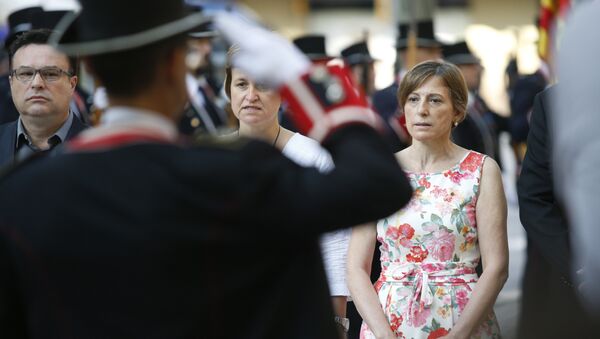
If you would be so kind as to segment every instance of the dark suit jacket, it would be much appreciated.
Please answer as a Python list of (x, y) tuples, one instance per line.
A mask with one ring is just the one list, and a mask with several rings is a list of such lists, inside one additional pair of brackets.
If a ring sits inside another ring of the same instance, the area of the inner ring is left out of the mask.
[(0, 217), (0, 338), (11, 338), (26, 332), (32, 338), (334, 338), (337, 333), (317, 240), (320, 233), (384, 217), (401, 208), (411, 198), (412, 190), (396, 159), (373, 129), (355, 125), (337, 129), (324, 145), (332, 155), (337, 168), (327, 174), (300, 167), (263, 142), (253, 141), (191, 147), (145, 141), (114, 146), (108, 150), (72, 152), (34, 159), (0, 180), (0, 204), (5, 210)]
[[(18, 120), (0, 125), (0, 168), (10, 164), (13, 162), (15, 154), (16, 143), (17, 127)], [(75, 115), (73, 118), (71, 127), (66, 137), (66, 141), (77, 135), (78, 133), (87, 128)]]
[(521, 173), (517, 184), (521, 221), (528, 234), (528, 255), (526, 269), (524, 276), (521, 317), (519, 332), (519, 338), (593, 338), (596, 332), (577, 299), (575, 289), (570, 282), (572, 256), (569, 244), (569, 227), (565, 217), (559, 208), (554, 192), (553, 177), (551, 123), (548, 118), (552, 116), (552, 101), (560, 87), (558, 85), (544, 91), (535, 97), (525, 157), (523, 161)]
[(528, 236), (541, 251), (544, 257), (566, 277), (571, 275), (571, 252), (569, 248), (569, 233), (567, 221), (558, 206), (554, 193), (553, 176), (551, 155), (552, 151), (551, 147), (552, 143), (548, 119), (551, 115), (551, 99), (558, 87), (554, 86), (536, 96), (527, 143), (528, 148), (523, 161), (521, 173), (518, 182), (518, 191), (521, 221), (527, 232)]
[(16, 120), (20, 116), (13, 102), (10, 88), (10, 84), (8, 75), (0, 76), (0, 124), (2, 124)]

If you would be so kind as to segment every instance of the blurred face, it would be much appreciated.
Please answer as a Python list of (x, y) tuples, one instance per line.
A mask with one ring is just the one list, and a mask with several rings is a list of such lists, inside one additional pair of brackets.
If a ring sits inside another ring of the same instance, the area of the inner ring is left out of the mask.
[(188, 40), (188, 50), (186, 58), (186, 64), (189, 70), (193, 72), (206, 68), (208, 64), (210, 55), (212, 51), (212, 42), (210, 38), (197, 38)]
[(404, 111), (406, 119), (406, 125), (409, 132), (413, 139), (424, 142), (426, 141), (445, 140), (449, 139), (451, 129), (454, 121), (458, 120), (458, 114), (454, 109), (450, 95), (450, 91), (441, 78), (434, 76), (427, 80), (419, 87), (409, 94), (404, 105)]
[[(69, 71), (69, 62), (66, 56), (48, 45), (29, 44), (21, 48), (13, 55), (13, 70), (20, 71), (24, 74), (32, 74), (37, 70), (49, 67), (56, 70), (62, 70), (56, 79), (44, 79), (38, 71), (32, 79), (27, 81), (18, 80), (14, 73), (10, 77), (11, 91), (14, 103), (21, 116), (28, 117), (60, 118), (68, 116), (69, 104), (77, 82), (77, 76), (70, 76), (65, 73)], [(25, 72), (22, 70), (34, 70)]]
[(480, 85), (481, 75), (483, 68), (478, 64), (470, 64), (466, 65), (460, 65), (458, 66), (465, 79), (466, 84), (469, 91), (474, 91), (478, 90)]
[(252, 81), (243, 73), (239, 69), (233, 68), (231, 72), (231, 107), (233, 112), (240, 122), (242, 124), (249, 126), (266, 126), (270, 124), (278, 124), (278, 111), (281, 104), (281, 98), (278, 91), (267, 88)]

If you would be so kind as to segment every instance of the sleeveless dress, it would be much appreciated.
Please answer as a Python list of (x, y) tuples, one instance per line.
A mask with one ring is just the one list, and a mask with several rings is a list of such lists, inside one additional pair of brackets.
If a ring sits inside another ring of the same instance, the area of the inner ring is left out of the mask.
[[(457, 321), (469, 299), (478, 278), (475, 269), (480, 259), (475, 212), (483, 163), (486, 156), (471, 150), (457, 165), (443, 172), (431, 173), (406, 172), (415, 191), (410, 202), (406, 207), (389, 217), (379, 221), (377, 225), (377, 238), (380, 243), (382, 272), (375, 286), (382, 307), (397, 338), (437, 338), (446, 335)], [(500, 338), (500, 330), (495, 316), (492, 311), (472, 338)], [(376, 338), (363, 321), (360, 337), (367, 339)]]

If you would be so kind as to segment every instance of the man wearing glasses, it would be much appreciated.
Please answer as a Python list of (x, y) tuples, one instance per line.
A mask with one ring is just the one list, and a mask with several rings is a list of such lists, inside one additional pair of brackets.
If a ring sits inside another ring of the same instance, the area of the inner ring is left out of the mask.
[(76, 135), (87, 127), (69, 110), (69, 104), (77, 83), (76, 68), (76, 59), (68, 57), (51, 46), (47, 42), (51, 30), (41, 29), (27, 32), (21, 35), (11, 46), (9, 51), (10, 71), (9, 79), (13, 100), (20, 116), (18, 120), (7, 124), (0, 125), (0, 167), (9, 164), (16, 160), (20, 160), (34, 153), (47, 151)]

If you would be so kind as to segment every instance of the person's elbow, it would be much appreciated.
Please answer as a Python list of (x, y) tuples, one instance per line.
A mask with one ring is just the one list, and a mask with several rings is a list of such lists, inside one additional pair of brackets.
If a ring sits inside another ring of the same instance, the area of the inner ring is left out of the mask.
[(490, 275), (503, 286), (506, 282), (508, 280), (509, 274), (508, 260), (503, 260), (495, 262), (489, 264), (488, 267), (484, 267), (484, 274)]
[(364, 281), (366, 280), (370, 283), (369, 273), (367, 271), (364, 267), (357, 265), (353, 265), (348, 263), (346, 270), (346, 281), (351, 295), (355, 295), (360, 288), (360, 287), (364, 285)]
[(371, 266), (372, 258), (364, 257), (356, 254), (352, 247), (357, 244), (353, 244), (351, 239), (351, 243), (349, 249), (349, 254), (347, 258), (346, 269), (346, 280), (348, 287), (351, 292), (357, 288), (365, 283), (370, 284), (370, 280)]
[(509, 275), (509, 273), (508, 264), (507, 264), (500, 269), (497, 274), (498, 278), (502, 285), (503, 285), (507, 282)]

